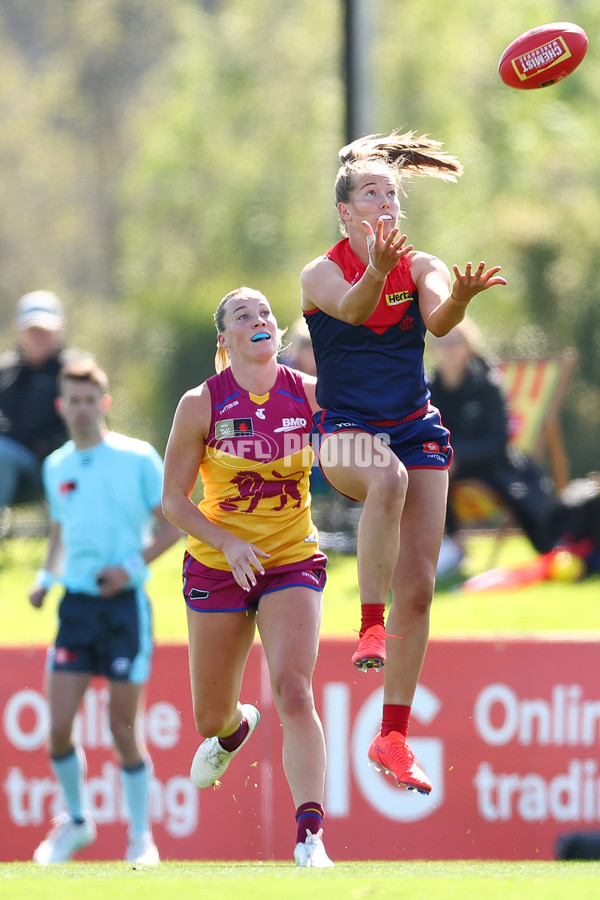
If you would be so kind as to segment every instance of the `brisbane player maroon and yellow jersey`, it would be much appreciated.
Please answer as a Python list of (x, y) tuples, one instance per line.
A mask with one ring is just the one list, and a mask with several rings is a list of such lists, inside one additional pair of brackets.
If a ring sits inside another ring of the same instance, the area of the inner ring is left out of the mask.
[[(311, 335), (317, 368), (317, 401), (323, 409), (334, 411), (352, 411), (369, 420), (387, 420), (398, 421), (426, 406), (430, 395), (423, 365), (424, 342), (426, 330), (419, 307), (417, 290), (411, 275), (409, 258), (403, 256), (385, 281), (379, 303), (370, 317), (361, 325), (347, 324), (317, 309), (304, 312)], [(351, 248), (348, 239), (343, 239), (327, 252), (326, 257), (339, 266), (346, 281), (353, 286), (362, 276), (366, 267)]]
[[(318, 551), (318, 535), (311, 519), (309, 481), (314, 455), (308, 439), (312, 423), (312, 413), (299, 372), (280, 365), (275, 385), (266, 395), (257, 396), (239, 387), (229, 367), (206, 381), (212, 401), (211, 425), (200, 467), (204, 497), (197, 506), (209, 520), (271, 554), (269, 559), (260, 559), (266, 569), (308, 559)], [(223, 553), (190, 536), (186, 544), (189, 554), (205, 565), (222, 570), (230, 569)]]

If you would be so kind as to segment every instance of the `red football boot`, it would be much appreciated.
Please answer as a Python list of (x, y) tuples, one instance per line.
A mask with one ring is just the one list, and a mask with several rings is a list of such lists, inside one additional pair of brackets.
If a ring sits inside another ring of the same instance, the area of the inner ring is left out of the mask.
[(352, 656), (352, 662), (358, 670), (365, 672), (369, 669), (374, 669), (378, 672), (383, 666), (386, 659), (386, 633), (383, 625), (374, 625), (366, 629), (362, 637), (359, 637), (358, 645), (356, 650)]
[(407, 743), (405, 737), (398, 732), (393, 731), (385, 736), (378, 734), (369, 748), (368, 755), (370, 762), (377, 771), (383, 771), (394, 776), (398, 787), (404, 787), (409, 790), (414, 790), (424, 794), (429, 794), (432, 788), (432, 784), (416, 761), (414, 754)]

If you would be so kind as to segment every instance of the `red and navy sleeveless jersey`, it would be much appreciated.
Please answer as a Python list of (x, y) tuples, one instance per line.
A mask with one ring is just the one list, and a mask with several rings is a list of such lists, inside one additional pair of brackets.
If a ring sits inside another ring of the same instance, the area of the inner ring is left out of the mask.
[[(265, 395), (255, 395), (239, 387), (230, 368), (206, 380), (212, 403), (211, 425), (200, 466), (204, 497), (197, 505), (208, 519), (271, 554), (269, 559), (260, 559), (266, 569), (307, 559), (318, 551), (318, 536), (311, 519), (309, 481), (314, 455), (308, 438), (312, 423), (312, 413), (299, 372), (280, 364), (275, 386)], [(205, 565), (222, 570), (229, 569), (225, 554), (189, 535), (186, 548), (191, 555)]]
[[(317, 369), (317, 403), (326, 410), (354, 412), (369, 420), (400, 420), (427, 405), (430, 394), (424, 370), (423, 358), (426, 329), (419, 309), (417, 289), (411, 277), (410, 260), (403, 256), (387, 278), (377, 308), (362, 325), (351, 325), (333, 317), (318, 309), (303, 312), (311, 334)], [(353, 286), (362, 276), (366, 267), (351, 249), (348, 239), (342, 239), (325, 256), (338, 265), (348, 283)]]

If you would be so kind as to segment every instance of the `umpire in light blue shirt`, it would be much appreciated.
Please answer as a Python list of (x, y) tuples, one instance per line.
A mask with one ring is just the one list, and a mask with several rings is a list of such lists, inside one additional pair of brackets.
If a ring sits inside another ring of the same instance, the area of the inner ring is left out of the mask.
[(33, 860), (42, 865), (68, 861), (79, 850), (95, 841), (96, 827), (87, 805), (84, 751), (73, 742), (73, 722), (93, 674), (107, 677), (110, 687), (109, 716), (114, 745), (121, 762), (122, 782), (130, 818), (129, 842), (124, 857), (128, 861), (149, 865), (160, 862), (149, 824), (149, 796), (151, 764), (135, 728), (142, 687), (149, 678), (152, 651), (151, 612), (144, 585), (148, 575), (148, 564), (171, 546), (181, 533), (162, 516), (162, 460), (150, 444), (110, 431), (105, 420), (111, 404), (106, 375), (93, 360), (81, 360), (65, 366), (60, 372), (57, 408), (71, 438), (43, 462), (43, 482), (52, 520), (45, 564), (28, 596), (33, 607), (41, 607), (48, 589), (59, 579), (65, 590), (59, 608), (59, 625), (55, 643), (49, 652), (47, 685), (50, 721), (49, 750), (51, 765), (61, 790), (66, 808), (34, 853)]

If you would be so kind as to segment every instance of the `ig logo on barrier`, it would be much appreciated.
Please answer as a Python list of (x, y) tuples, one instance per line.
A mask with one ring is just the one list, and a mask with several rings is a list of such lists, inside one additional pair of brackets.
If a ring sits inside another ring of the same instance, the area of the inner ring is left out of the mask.
[[(431, 815), (444, 800), (443, 761), (443, 742), (438, 738), (412, 738), (409, 744), (434, 785), (434, 799), (396, 787), (392, 776), (385, 776), (368, 765), (367, 750), (381, 724), (381, 714), (383, 699), (383, 687), (372, 693), (359, 710), (352, 727), (349, 715), (350, 693), (347, 684), (329, 683), (324, 688), (323, 716), (328, 754), (328, 765), (326, 781), (325, 804), (329, 816), (343, 817), (350, 814), (350, 769), (363, 798), (379, 813), (389, 819), (406, 822), (415, 821)], [(418, 685), (413, 704), (411, 719), (429, 725), (439, 712), (440, 702), (437, 696), (424, 686)]]

